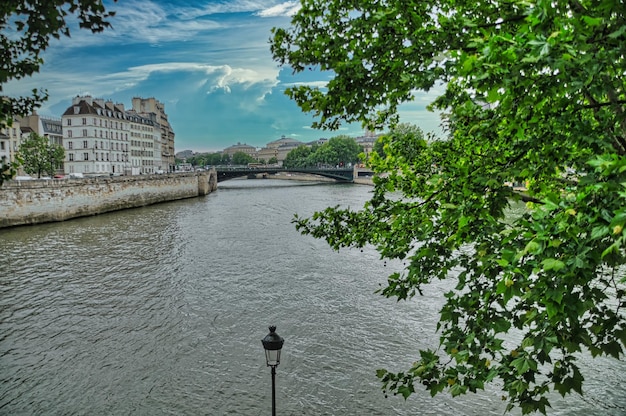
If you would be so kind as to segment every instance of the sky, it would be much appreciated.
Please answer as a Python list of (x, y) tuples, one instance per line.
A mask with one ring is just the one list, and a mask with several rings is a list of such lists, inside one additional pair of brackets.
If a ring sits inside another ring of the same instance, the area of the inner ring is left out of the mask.
[[(291, 17), (298, 9), (300, 1), (262, 0), (117, 0), (104, 0), (105, 7), (117, 14), (111, 19), (112, 27), (97, 35), (70, 25), (71, 37), (53, 41), (43, 55), (44, 63), (39, 72), (32, 77), (12, 81), (4, 86), (4, 93), (10, 96), (29, 95), (33, 88), (46, 88), (50, 99), (37, 111), (40, 115), (58, 117), (71, 105), (73, 97), (85, 95), (121, 103), (130, 109), (133, 97), (154, 98), (162, 102), (174, 131), (176, 152), (191, 150), (198, 152), (218, 151), (238, 143), (259, 147), (285, 136), (305, 142), (344, 134), (355, 137), (365, 134), (360, 124), (345, 125), (334, 131), (312, 129), (313, 116), (302, 112), (299, 107), (284, 94), (285, 89), (297, 83), (326, 84), (333, 74), (311, 71), (297, 75), (288, 67), (281, 67), (272, 58), (269, 43), (271, 27), (289, 27)], [(439, 116), (425, 109), (441, 91), (435, 89), (428, 93), (415, 92), (415, 100), (400, 107), (401, 121), (417, 125), (425, 132), (440, 132)]]

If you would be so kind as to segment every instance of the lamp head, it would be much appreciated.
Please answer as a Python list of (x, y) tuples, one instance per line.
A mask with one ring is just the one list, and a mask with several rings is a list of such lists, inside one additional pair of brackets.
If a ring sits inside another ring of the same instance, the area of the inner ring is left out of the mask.
[(265, 350), (267, 365), (273, 367), (277, 366), (280, 362), (280, 354), (284, 341), (285, 340), (275, 332), (276, 328), (275, 326), (269, 326), (269, 334), (262, 339), (262, 343)]

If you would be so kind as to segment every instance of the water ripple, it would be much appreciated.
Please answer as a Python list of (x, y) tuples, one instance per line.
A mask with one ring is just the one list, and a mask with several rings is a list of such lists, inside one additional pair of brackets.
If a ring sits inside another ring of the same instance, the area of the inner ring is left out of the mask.
[[(230, 181), (210, 196), (58, 223), (3, 230), (0, 255), (0, 359), (0, 415), (120, 415), (267, 415), (271, 398), (269, 369), (265, 365), (260, 340), (274, 323), (286, 341), (276, 379), (279, 414), (292, 415), (500, 415), (505, 407), (496, 388), (456, 399), (443, 395), (433, 398), (420, 389), (407, 401), (397, 397), (383, 398), (375, 369), (406, 370), (422, 348), (437, 346), (435, 323), (447, 282), (438, 282), (422, 297), (399, 303), (374, 294), (394, 264), (381, 265), (374, 250), (330, 250), (324, 242), (300, 236), (291, 223), (294, 214), (305, 215), (335, 204), (358, 206), (369, 196), (367, 187), (305, 184), (282, 181)], [(586, 364), (587, 393), (584, 398), (554, 399), (554, 414), (624, 414), (626, 393), (623, 383), (624, 363), (602, 358)]]

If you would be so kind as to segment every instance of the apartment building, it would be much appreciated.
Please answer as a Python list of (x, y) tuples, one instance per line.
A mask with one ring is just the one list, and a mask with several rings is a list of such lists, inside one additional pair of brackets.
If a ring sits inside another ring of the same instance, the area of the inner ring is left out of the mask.
[(152, 97), (148, 98), (134, 97), (132, 100), (132, 108), (137, 114), (147, 118), (151, 118), (160, 131), (160, 140), (158, 145), (161, 159), (160, 165), (164, 171), (171, 172), (175, 171), (175, 135), (166, 113), (164, 104)]
[(133, 98), (133, 109), (126, 110), (122, 104), (89, 96), (77, 96), (72, 100), (72, 104), (64, 113), (61, 120), (63, 131), (63, 145), (66, 154), (65, 165), (65, 174), (78, 173), (93, 175), (129, 175), (148, 174), (174, 170), (174, 134), (165, 114), (163, 105), (154, 98)]
[(72, 104), (64, 113), (62, 117), (62, 123), (64, 136), (63, 143), (66, 155), (65, 164), (65, 174), (78, 173), (98, 175), (105, 174), (121, 175), (131, 173), (129, 156), (130, 126), (123, 104), (115, 104), (110, 100), (106, 102), (102, 99), (95, 99), (89, 96), (78, 96), (73, 99)]
[(133, 110), (127, 111), (127, 117), (130, 124), (130, 163), (132, 175), (147, 174), (151, 174), (167, 170), (167, 165), (164, 165), (161, 152), (161, 130), (159, 125), (155, 121), (155, 114), (150, 114), (154, 117), (145, 117), (137, 113)]

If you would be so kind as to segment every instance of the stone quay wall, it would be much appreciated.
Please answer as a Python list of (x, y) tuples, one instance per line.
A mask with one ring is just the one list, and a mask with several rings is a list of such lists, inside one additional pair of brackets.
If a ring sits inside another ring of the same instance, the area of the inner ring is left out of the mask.
[(207, 195), (217, 189), (217, 175), (215, 170), (205, 172), (111, 177), (101, 178), (38, 180), (7, 180), (0, 188), (0, 228), (68, 220), (77, 217), (96, 215), (107, 212), (144, 206), (163, 202)]

